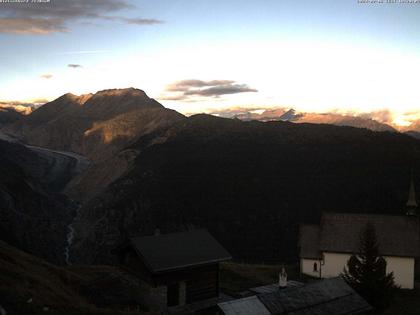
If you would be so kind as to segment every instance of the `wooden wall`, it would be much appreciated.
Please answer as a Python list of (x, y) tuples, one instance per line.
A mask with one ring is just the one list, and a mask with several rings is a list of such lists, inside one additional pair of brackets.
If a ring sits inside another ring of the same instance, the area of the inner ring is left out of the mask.
[(120, 263), (126, 268), (138, 275), (140, 279), (147, 282), (153, 287), (168, 286), (182, 282), (186, 282), (185, 289), (185, 295), (187, 304), (206, 299), (217, 297), (219, 292), (219, 264), (217, 263), (201, 266), (193, 266), (183, 269), (160, 273), (155, 274), (151, 274), (134, 250), (126, 250), (120, 257)]

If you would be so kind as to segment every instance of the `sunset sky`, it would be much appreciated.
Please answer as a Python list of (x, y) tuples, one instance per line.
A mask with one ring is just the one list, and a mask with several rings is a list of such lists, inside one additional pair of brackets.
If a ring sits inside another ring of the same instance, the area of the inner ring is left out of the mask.
[(378, 112), (390, 110), (396, 123), (403, 123), (420, 116), (420, 3), (414, 3), (372, 4), (359, 3), (355, 0), (267, 0), (263, 1), (251, 0), (164, 0), (142, 1), (118, 0), (52, 0), (46, 3), (0, 3), (0, 101), (38, 101), (51, 100), (67, 92), (82, 94), (110, 88), (134, 87), (142, 89), (151, 97), (158, 99), (165, 106), (189, 113), (229, 107), (263, 107), (280, 106), (293, 107), (301, 111)]

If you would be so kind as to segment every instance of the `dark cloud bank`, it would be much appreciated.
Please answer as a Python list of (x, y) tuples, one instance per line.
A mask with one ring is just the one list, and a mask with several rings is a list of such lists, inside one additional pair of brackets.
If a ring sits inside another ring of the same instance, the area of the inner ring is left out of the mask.
[(72, 22), (80, 20), (109, 20), (138, 25), (150, 25), (162, 23), (162, 21), (155, 19), (131, 18), (116, 16), (110, 16), (108, 12), (116, 12), (125, 9), (135, 8), (125, 0), (55, 0), (48, 3), (1, 3), (0, 14), (0, 32), (4, 33), (25, 34), (47, 34), (57, 32), (65, 32), (69, 31), (68, 25)]
[(189, 100), (192, 96), (205, 97), (210, 97), (215, 98), (219, 97), (223, 95), (244, 93), (249, 92), (258, 92), (258, 90), (252, 88), (245, 84), (238, 84), (234, 81), (230, 80), (214, 80), (210, 81), (194, 80), (184, 80), (173, 83), (167, 86), (166, 91), (171, 93), (171, 95), (167, 95), (159, 99), (166, 100)]

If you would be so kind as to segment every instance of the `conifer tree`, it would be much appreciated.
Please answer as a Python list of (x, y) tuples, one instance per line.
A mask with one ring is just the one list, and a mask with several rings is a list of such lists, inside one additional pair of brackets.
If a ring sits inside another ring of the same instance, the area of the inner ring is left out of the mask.
[(379, 246), (374, 226), (370, 221), (361, 233), (360, 242), (359, 254), (351, 256), (347, 263), (347, 267), (344, 268), (343, 279), (370, 304), (373, 306), (378, 314), (382, 313), (389, 305), (395, 292), (396, 286), (394, 280), (393, 272), (387, 274), (386, 269), (387, 263), (385, 259), (379, 255)]

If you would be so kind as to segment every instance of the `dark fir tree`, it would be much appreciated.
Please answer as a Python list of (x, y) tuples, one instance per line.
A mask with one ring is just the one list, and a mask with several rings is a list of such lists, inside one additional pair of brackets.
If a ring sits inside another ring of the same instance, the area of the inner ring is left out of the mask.
[(368, 223), (362, 232), (360, 238), (360, 247), (358, 255), (352, 255), (348, 261), (347, 265), (344, 269), (343, 277), (348, 284), (352, 287), (373, 306), (378, 313), (382, 313), (389, 305), (395, 291), (396, 287), (394, 280), (393, 272), (387, 274), (386, 269), (387, 263), (385, 259), (379, 255), (379, 246), (374, 226), (372, 223)]

